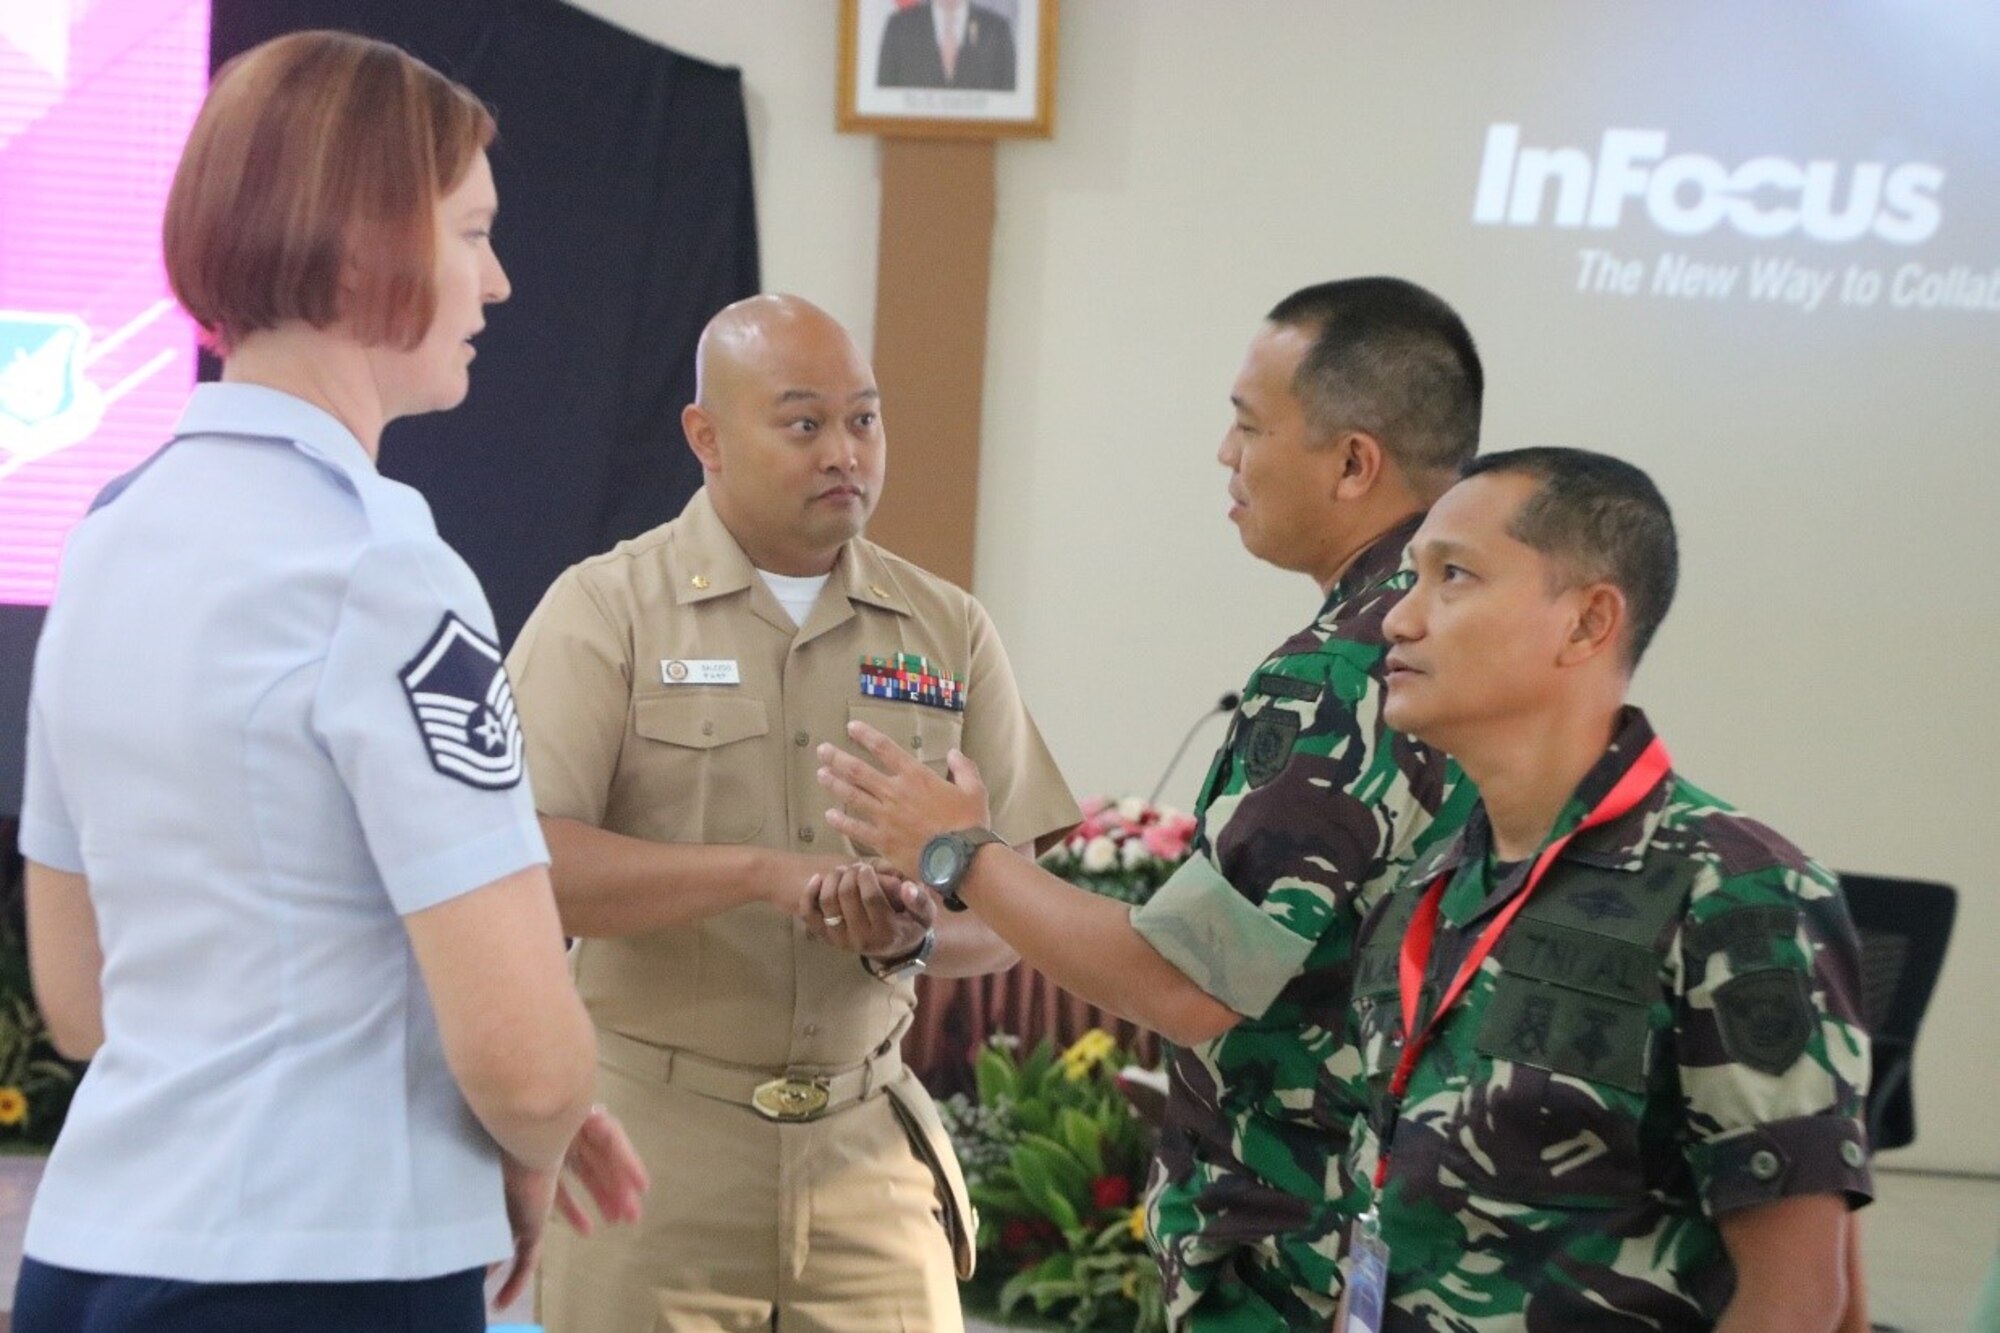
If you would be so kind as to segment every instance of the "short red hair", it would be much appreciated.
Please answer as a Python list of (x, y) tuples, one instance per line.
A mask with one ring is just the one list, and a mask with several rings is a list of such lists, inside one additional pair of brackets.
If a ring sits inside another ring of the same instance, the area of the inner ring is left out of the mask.
[(438, 200), (458, 185), (495, 134), (494, 116), (473, 93), (393, 45), (346, 33), (311, 30), (278, 37), (236, 57), (219, 72), (187, 141), (171, 189), (164, 220), (165, 269), (177, 297), (224, 356), (246, 336), (297, 319), (322, 330), (344, 319), (362, 343), (415, 347), (435, 317), (435, 212)]

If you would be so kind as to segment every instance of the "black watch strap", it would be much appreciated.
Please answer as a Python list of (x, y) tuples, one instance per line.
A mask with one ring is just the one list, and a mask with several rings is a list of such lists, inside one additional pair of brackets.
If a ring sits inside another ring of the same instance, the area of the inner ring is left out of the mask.
[(939, 888), (940, 898), (949, 911), (965, 911), (966, 906), (959, 894), (959, 888), (965, 874), (969, 872), (979, 849), (987, 845), (1006, 845), (1000, 835), (989, 828), (975, 826), (954, 831), (947, 836), (959, 842), (965, 849), (958, 875), (950, 884)]
[(917, 945), (905, 953), (891, 958), (881, 959), (862, 956), (863, 967), (872, 975), (882, 980), (892, 980), (906, 971), (920, 968), (927, 964), (938, 943), (935, 927), (928, 929)]

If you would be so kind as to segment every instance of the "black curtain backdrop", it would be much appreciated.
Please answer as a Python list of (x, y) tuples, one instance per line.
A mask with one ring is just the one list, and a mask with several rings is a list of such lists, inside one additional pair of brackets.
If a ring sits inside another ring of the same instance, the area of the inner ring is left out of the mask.
[(381, 469), (426, 494), (443, 536), (465, 557), (485, 585), (504, 642), (510, 642), (549, 584), (566, 566), (675, 516), (700, 483), (700, 469), (684, 444), (678, 416), (693, 395), (693, 354), (700, 330), (718, 308), (758, 290), (759, 274), (747, 128), (739, 73), (682, 56), (555, 0), (214, 0), (212, 38), (214, 65), (275, 35), (303, 28), (338, 28), (393, 41), (471, 88), (496, 110), (500, 137), (491, 155), (502, 208), (493, 241), (513, 284), (512, 299), (489, 310), (467, 402), (454, 411), (398, 421), (384, 435)]

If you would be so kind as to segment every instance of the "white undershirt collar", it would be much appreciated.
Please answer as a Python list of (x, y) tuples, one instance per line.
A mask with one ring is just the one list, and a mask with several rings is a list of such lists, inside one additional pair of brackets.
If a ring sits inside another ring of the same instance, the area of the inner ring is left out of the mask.
[(757, 572), (796, 626), (802, 626), (830, 578), (830, 573), (806, 577), (785, 576), (758, 568)]

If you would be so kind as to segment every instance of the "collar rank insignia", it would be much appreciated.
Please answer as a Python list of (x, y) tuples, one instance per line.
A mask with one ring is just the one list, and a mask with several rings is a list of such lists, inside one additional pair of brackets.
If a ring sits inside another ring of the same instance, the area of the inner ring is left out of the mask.
[(863, 656), (860, 665), (860, 691), (865, 697), (904, 701), (955, 712), (964, 712), (966, 692), (963, 680), (935, 668), (922, 655), (898, 654), (891, 658)]
[(399, 675), (431, 761), (438, 772), (480, 789), (498, 790), (518, 785), (524, 773), (523, 738), (499, 648), (452, 613), (446, 613), (427, 644)]

